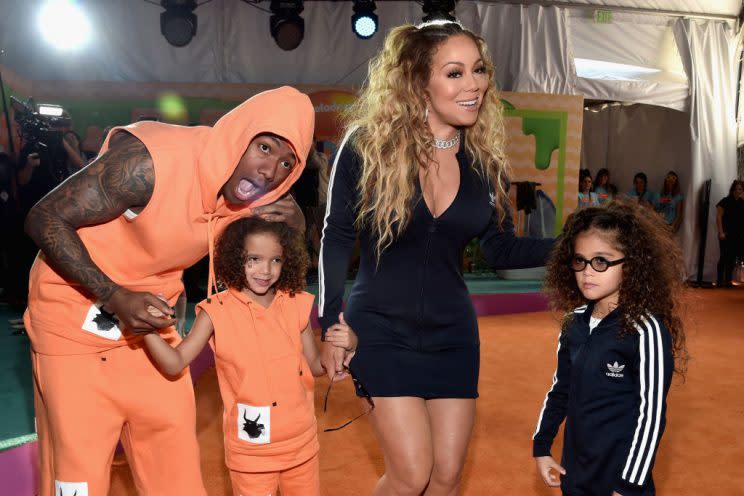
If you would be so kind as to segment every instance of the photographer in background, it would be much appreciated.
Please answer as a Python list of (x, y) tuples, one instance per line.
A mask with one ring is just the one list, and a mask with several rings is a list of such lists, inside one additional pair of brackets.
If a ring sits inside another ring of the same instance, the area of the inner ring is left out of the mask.
[[(11, 97), (16, 124), (21, 136), (23, 144), (18, 159), (16, 178), (18, 199), (18, 226), (23, 226), (27, 215), (34, 205), (68, 177), (82, 168), (85, 164), (80, 148), (80, 140), (73, 131), (64, 131), (71, 126), (70, 116), (59, 107), (51, 105), (41, 105), (37, 108), (32, 99), (25, 103)], [(25, 308), (28, 290), (28, 275), (38, 250), (35, 243), (19, 228), (11, 249), (13, 265), (10, 269), (10, 277), (15, 283), (9, 292), (10, 303), (17, 311)], [(53, 114), (45, 114), (43, 109), (58, 110)]]
[(0, 242), (0, 288), (2, 288), (2, 298), (10, 304), (16, 297), (17, 292), (15, 288), (17, 284), (13, 277), (14, 247), (17, 243), (17, 238), (21, 231), (20, 219), (14, 181), (15, 162), (8, 154), (0, 152), (0, 231), (2, 235), (2, 242)]
[(67, 176), (68, 177), (84, 167), (88, 161), (82, 149), (82, 141), (77, 133), (72, 130), (68, 130), (63, 134), (62, 144), (67, 158), (66, 162)]

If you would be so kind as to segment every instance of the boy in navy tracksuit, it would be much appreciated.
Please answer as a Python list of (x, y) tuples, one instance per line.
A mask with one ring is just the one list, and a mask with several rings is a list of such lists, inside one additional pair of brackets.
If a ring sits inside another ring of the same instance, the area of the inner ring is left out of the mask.
[[(548, 486), (560, 486), (565, 496), (647, 496), (656, 494), (651, 472), (666, 423), (666, 397), (674, 370), (674, 357), (685, 358), (683, 330), (678, 315), (678, 296), (682, 284), (676, 271), (681, 261), (680, 252), (666, 241), (671, 240), (659, 220), (651, 217), (634, 206), (614, 203), (607, 207), (585, 209), (569, 218), (562, 238), (549, 263), (546, 278), (546, 291), (557, 309), (565, 309), (569, 304), (586, 303), (568, 312), (558, 343), (558, 365), (539, 417), (533, 440), (533, 452), (539, 473)], [(564, 445), (560, 466), (551, 456), (550, 449), (559, 427), (565, 418)], [(560, 483), (552, 471), (561, 474)]]

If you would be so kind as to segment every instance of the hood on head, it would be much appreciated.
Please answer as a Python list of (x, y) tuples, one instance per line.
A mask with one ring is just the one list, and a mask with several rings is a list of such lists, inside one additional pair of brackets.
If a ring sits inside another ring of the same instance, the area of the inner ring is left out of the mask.
[(229, 209), (222, 198), (217, 199), (221, 189), (233, 173), (251, 141), (259, 134), (268, 133), (284, 138), (293, 150), (297, 160), (296, 165), (283, 183), (250, 205), (254, 207), (271, 203), (286, 193), (301, 174), (305, 166), (306, 158), (312, 146), (315, 114), (313, 106), (308, 96), (289, 86), (285, 86), (257, 94), (244, 102), (218, 120), (212, 128), (205, 147), (199, 158), (198, 170), (202, 193), (202, 202), (205, 213), (213, 213), (224, 208)]

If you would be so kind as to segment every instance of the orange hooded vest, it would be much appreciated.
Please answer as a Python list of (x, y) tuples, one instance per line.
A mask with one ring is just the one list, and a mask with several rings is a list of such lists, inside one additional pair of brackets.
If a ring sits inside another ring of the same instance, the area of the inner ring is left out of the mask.
[[(110, 136), (123, 130), (135, 136), (146, 146), (154, 164), (155, 184), (151, 199), (143, 210), (131, 221), (123, 215), (106, 223), (81, 228), (77, 230), (94, 263), (117, 284), (130, 290), (163, 294), (172, 307), (183, 288), (181, 272), (208, 253), (212, 255), (215, 234), (234, 218), (251, 214), (251, 207), (272, 203), (286, 193), (302, 172), (312, 142), (314, 126), (314, 110), (308, 97), (291, 87), (283, 87), (255, 95), (224, 116), (212, 127), (185, 127), (153, 122), (141, 122), (112, 130), (100, 153), (107, 149)], [(29, 301), (25, 322), (35, 352), (53, 355), (85, 354), (130, 344), (142, 339), (116, 327), (110, 330), (90, 329), (97, 311), (92, 295), (79, 285), (64, 279), (48, 264), (44, 255), (40, 252), (30, 272)], [(234, 171), (250, 142), (260, 133), (271, 133), (286, 139), (295, 152), (297, 164), (284, 182), (248, 207), (238, 207), (225, 203), (219, 191)], [(210, 295), (214, 278), (210, 260)]]
[(292, 296), (282, 291), (278, 291), (269, 307), (265, 308), (240, 291), (232, 288), (198, 304), (197, 311), (206, 311), (215, 329), (210, 343), (214, 350), (219, 387), (224, 406), (223, 425), (226, 465), (232, 470), (244, 472), (258, 472), (283, 470), (305, 462), (318, 452), (317, 427), (314, 410), (314, 378), (302, 350), (301, 333), (308, 326), (314, 296), (303, 291)]

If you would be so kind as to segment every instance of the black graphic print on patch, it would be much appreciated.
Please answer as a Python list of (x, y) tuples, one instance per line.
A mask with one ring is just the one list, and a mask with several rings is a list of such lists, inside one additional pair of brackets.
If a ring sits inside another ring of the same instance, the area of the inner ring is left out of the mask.
[(108, 312), (101, 307), (99, 310), (100, 312), (93, 320), (97, 327), (99, 331), (108, 331), (118, 325), (118, 320), (113, 313)]
[(263, 433), (265, 429), (264, 425), (257, 422), (260, 418), (261, 414), (258, 415), (255, 420), (251, 420), (247, 418), (247, 414), (244, 410), (244, 416), (243, 416), (245, 423), (243, 429), (248, 435), (252, 439), (260, 437)]
[[(59, 496), (65, 496), (63, 492), (61, 487), (60, 486)], [(72, 496), (77, 496), (77, 490), (76, 490)]]

